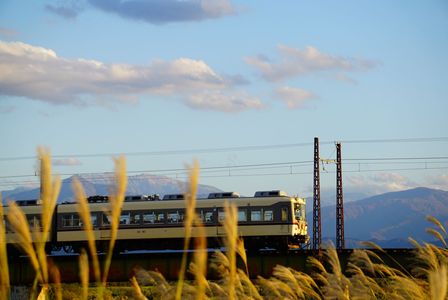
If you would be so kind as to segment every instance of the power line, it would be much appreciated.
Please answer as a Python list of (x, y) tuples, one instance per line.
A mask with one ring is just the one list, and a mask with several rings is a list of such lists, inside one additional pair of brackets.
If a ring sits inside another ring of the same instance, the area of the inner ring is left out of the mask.
[[(201, 167), (200, 172), (208, 172), (214, 170), (246, 170), (265, 169), (283, 167), (288, 167), (301, 165), (304, 166), (311, 165), (313, 161), (290, 161), (286, 162), (275, 162), (267, 163), (247, 164), (228, 166), (215, 166)], [(363, 162), (364, 164), (386, 164), (385, 162), (392, 164), (397, 160), (396, 164), (408, 162), (409, 163), (416, 163), (414, 161), (419, 161), (419, 163), (426, 163), (423, 161), (431, 161), (444, 160), (448, 159), (448, 156), (441, 156), (437, 157), (391, 157), (381, 158), (377, 157), (371, 158), (348, 158), (344, 160), (344, 165), (353, 164), (360, 165), (356, 162)], [(173, 168), (171, 169), (157, 169), (135, 170), (127, 171), (127, 174), (148, 173), (177, 173), (179, 172), (184, 173), (186, 172), (185, 168)], [(2, 179), (36, 177), (36, 174), (25, 174), (21, 175), (16, 175), (0, 176), (0, 179)], [(72, 176), (74, 175), (87, 176), (101, 173), (63, 173), (57, 175), (62, 176)], [(102, 174), (107, 176), (108, 172)], [(112, 171), (109, 176), (113, 176)]]
[[(271, 169), (275, 167), (271, 164), (258, 164), (261, 165), (265, 165), (266, 167), (251, 169), (232, 169), (232, 167), (219, 167), (219, 169), (212, 169), (218, 167), (209, 167), (201, 173), (201, 178), (215, 178), (238, 177), (252, 177), (269, 176), (292, 175), (308, 175), (314, 173), (311, 171), (293, 171), (291, 168), (293, 165), (287, 165), (287, 163), (280, 163), (275, 168), (289, 168), (289, 171), (277, 172), (251, 173), (237, 173), (241, 171), (250, 171), (267, 169)], [(394, 171), (409, 171), (432, 170), (439, 170), (448, 169), (448, 166), (431, 166), (425, 165), (420, 167), (394, 168), (382, 168), (350, 170), (350, 169), (343, 171), (346, 173), (381, 172)], [(162, 176), (173, 177), (178, 179), (189, 178), (186, 169), (172, 169), (167, 171), (178, 170), (178, 173), (167, 172), (157, 175)], [(10, 186), (24, 184), (38, 184), (39, 180), (36, 178), (36, 180), (14, 181), (0, 182), (0, 186)], [(89, 179), (93, 182), (99, 182), (106, 181), (115, 175), (111, 172), (106, 173), (91, 173), (77, 174), (80, 175), (90, 175), (101, 174), (103, 178), (95, 178)], [(225, 174), (216, 174), (210, 175), (210, 171), (215, 172), (220, 172), (229, 171)], [(127, 173), (135, 172), (145, 173), (145, 171), (131, 171)], [(330, 174), (335, 173), (335, 171), (327, 171), (326, 173)], [(308, 166), (303, 164), (301, 165), (295, 165), (294, 167)], [(382, 163), (375, 163), (372, 165), (382, 165)], [(26, 175), (25, 177), (35, 177), (35, 176)], [(436, 162), (439, 163), (443, 163), (448, 164), (448, 162)], [(421, 165), (423, 163), (419, 162), (417, 163)]]
[[(303, 143), (275, 144), (266, 145), (244, 146), (231, 147), (213, 148), (202, 148), (192, 149), (170, 150), (150, 151), (136, 152), (120, 152), (80, 154), (69, 154), (55, 155), (51, 156), (58, 159), (67, 158), (86, 158), (109, 157), (113, 157), (121, 155), (130, 156), (161, 156), (172, 155), (193, 154), (209, 153), (249, 151), (256, 151), (276, 149), (287, 148), (308, 147), (314, 144), (309, 142), (305, 142)], [(337, 141), (346, 144), (357, 144), (380, 143), (423, 143), (444, 142), (448, 142), (448, 137), (434, 137), (432, 138), (406, 138), (384, 139), (349, 140), (345, 140)], [(13, 157), (0, 157), (0, 161), (12, 161), (37, 159), (37, 156), (17, 156)], [(322, 145), (335, 144), (335, 141), (325, 141), (319, 143)]]

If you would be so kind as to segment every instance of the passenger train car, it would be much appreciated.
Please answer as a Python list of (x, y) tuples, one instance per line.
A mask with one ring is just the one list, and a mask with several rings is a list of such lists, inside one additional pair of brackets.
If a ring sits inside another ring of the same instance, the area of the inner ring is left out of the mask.
[[(305, 212), (305, 198), (291, 197), (280, 191), (257, 191), (253, 197), (241, 197), (236, 193), (212, 193), (205, 199), (199, 199), (196, 203), (196, 211), (202, 220), (207, 237), (209, 247), (220, 247), (225, 233), (221, 224), (225, 217), (224, 208), (224, 201), (234, 203), (238, 209), (238, 233), (243, 237), (248, 250), (254, 251), (264, 248), (270, 248), (284, 250), (303, 247), (309, 240)], [(183, 221), (185, 213), (185, 202), (181, 194), (165, 195), (161, 201), (157, 196), (127, 196), (123, 205), (115, 250), (120, 251), (128, 250), (173, 249), (182, 249), (184, 234)], [(86, 247), (86, 235), (83, 230), (82, 222), (77, 212), (75, 203), (59, 204), (56, 209), (51, 237), (48, 243), (54, 249), (62, 248), (68, 251), (78, 252), (81, 247)], [(100, 251), (108, 245), (110, 238), (110, 218), (106, 212), (109, 205), (105, 196), (88, 197), (95, 237)], [(30, 220), (35, 220), (38, 204), (21, 206)], [(13, 233), (8, 232), (10, 244)], [(193, 228), (193, 236), (196, 234)]]

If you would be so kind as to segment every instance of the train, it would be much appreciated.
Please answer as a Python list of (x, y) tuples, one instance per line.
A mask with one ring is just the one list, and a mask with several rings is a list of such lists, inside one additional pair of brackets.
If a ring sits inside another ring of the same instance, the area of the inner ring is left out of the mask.
[[(280, 251), (304, 248), (309, 242), (309, 238), (305, 210), (306, 202), (304, 198), (289, 196), (283, 191), (273, 190), (271, 191), (257, 191), (253, 197), (242, 197), (236, 192), (211, 193), (205, 198), (199, 198), (196, 202), (196, 213), (201, 218), (207, 239), (208, 247), (222, 247), (222, 241), (225, 234), (222, 222), (225, 217), (224, 206), (225, 201), (235, 204), (238, 210), (238, 232), (243, 237), (247, 251), (259, 251), (263, 249), (272, 249)], [(168, 194), (161, 199), (158, 195), (147, 195), (126, 196), (123, 205), (119, 221), (119, 228), (114, 251), (153, 250), (182, 249), (185, 233), (183, 225), (186, 205), (183, 194)], [(59, 251), (79, 253), (80, 249), (87, 247), (87, 237), (83, 229), (82, 221), (77, 211), (77, 203), (62, 203), (57, 205), (53, 217), (51, 231), (46, 242), (47, 250), (52, 251)], [(110, 223), (110, 215), (106, 212), (108, 207), (108, 196), (92, 196), (87, 198), (90, 211), (94, 234), (99, 251), (105, 251), (108, 246), (111, 236)], [(37, 200), (17, 201), (24, 212), (31, 227), (36, 226), (40, 223), (41, 206)], [(5, 217), (7, 247), (11, 250), (16, 240), (14, 234)], [(5, 216), (8, 212), (8, 206), (4, 206)]]

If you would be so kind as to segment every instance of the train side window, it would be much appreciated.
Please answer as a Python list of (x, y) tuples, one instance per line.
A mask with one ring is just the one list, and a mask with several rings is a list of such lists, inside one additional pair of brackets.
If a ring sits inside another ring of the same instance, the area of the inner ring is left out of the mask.
[(161, 212), (157, 214), (157, 217), (155, 221), (157, 223), (164, 223), (165, 221), (165, 214)]
[(174, 212), (168, 212), (167, 217), (167, 221), (170, 223), (178, 223), (183, 222), (183, 216), (182, 212), (176, 211)]
[(41, 228), (40, 222), (40, 218), (36, 216), (28, 216), (27, 219), (31, 229), (34, 228), (39, 228), (37, 229)]
[(110, 223), (110, 219), (111, 217), (104, 213), (102, 215), (102, 224), (105, 226), (109, 226), (111, 222)]
[(261, 221), (261, 211), (259, 210), (252, 210), (251, 213), (251, 221)]
[(288, 219), (288, 208), (284, 207), (282, 207), (281, 210), (281, 220), (283, 221), (287, 221)]
[(247, 212), (244, 208), (243, 210), (238, 210), (238, 221), (241, 222), (246, 222), (247, 220)]
[(79, 227), (81, 223), (80, 220), (79, 215), (77, 214), (67, 214), (62, 216), (62, 226), (65, 227)]
[(73, 216), (71, 215), (63, 215), (62, 218), (62, 226), (65, 227), (72, 227), (73, 225)]
[(156, 217), (155, 213), (153, 212), (151, 213), (147, 213), (143, 214), (143, 223), (146, 224), (151, 224), (155, 223)]
[(140, 213), (131, 213), (130, 225), (131, 224), (140, 224), (141, 217)]
[(264, 221), (273, 221), (273, 211), (271, 210), (265, 210), (264, 213)]
[[(203, 219), (205, 223), (212, 223), (214, 222), (213, 213), (212, 211), (206, 211), (204, 215), (204, 219)], [(202, 214), (202, 211), (201, 212)]]
[(225, 217), (225, 212), (223, 211), (218, 211), (218, 220), (219, 222), (223, 222)]
[(203, 223), (213, 223), (213, 213), (212, 211), (208, 211), (201, 209), (200, 216)]
[(130, 224), (130, 213), (125, 213), (120, 216), (120, 219), (119, 224), (122, 225), (126, 225)]
[(98, 225), (97, 215), (95, 214), (91, 214), (91, 219), (92, 225), (93, 227), (97, 227)]

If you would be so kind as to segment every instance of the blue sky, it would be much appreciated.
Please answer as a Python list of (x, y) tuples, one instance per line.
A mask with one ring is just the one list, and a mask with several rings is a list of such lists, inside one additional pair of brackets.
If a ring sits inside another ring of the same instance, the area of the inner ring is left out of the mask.
[[(2, 0), (0, 7), (0, 190), (35, 181), (36, 177), (20, 177), (34, 174), (36, 146), (47, 146), (55, 156), (54, 172), (63, 175), (111, 171), (114, 166), (110, 154), (127, 153), (130, 175), (145, 171), (182, 178), (185, 174), (166, 170), (182, 169), (196, 158), (202, 167), (229, 167), (203, 171), (201, 182), (248, 195), (257, 190), (282, 189), (291, 194), (310, 195), (312, 184), (311, 165), (304, 163), (313, 159), (312, 141), (316, 135), (324, 142), (343, 141), (343, 159), (384, 158), (414, 158), (384, 162), (352, 161), (344, 167), (345, 191), (375, 193), (421, 186), (448, 188), (448, 148), (448, 58), (448, 4), (443, 0), (413, 1), (252, 1), (100, 0), (42, 1)], [(328, 165), (322, 175), (323, 190), (334, 190), (334, 166)], [(321, 158), (334, 158), (334, 144), (322, 143)], [(208, 151), (153, 154), (157, 152), (188, 149), (219, 149)], [(247, 146), (261, 146), (256, 149), (222, 149)], [(235, 166), (252, 165), (238, 172)]]

